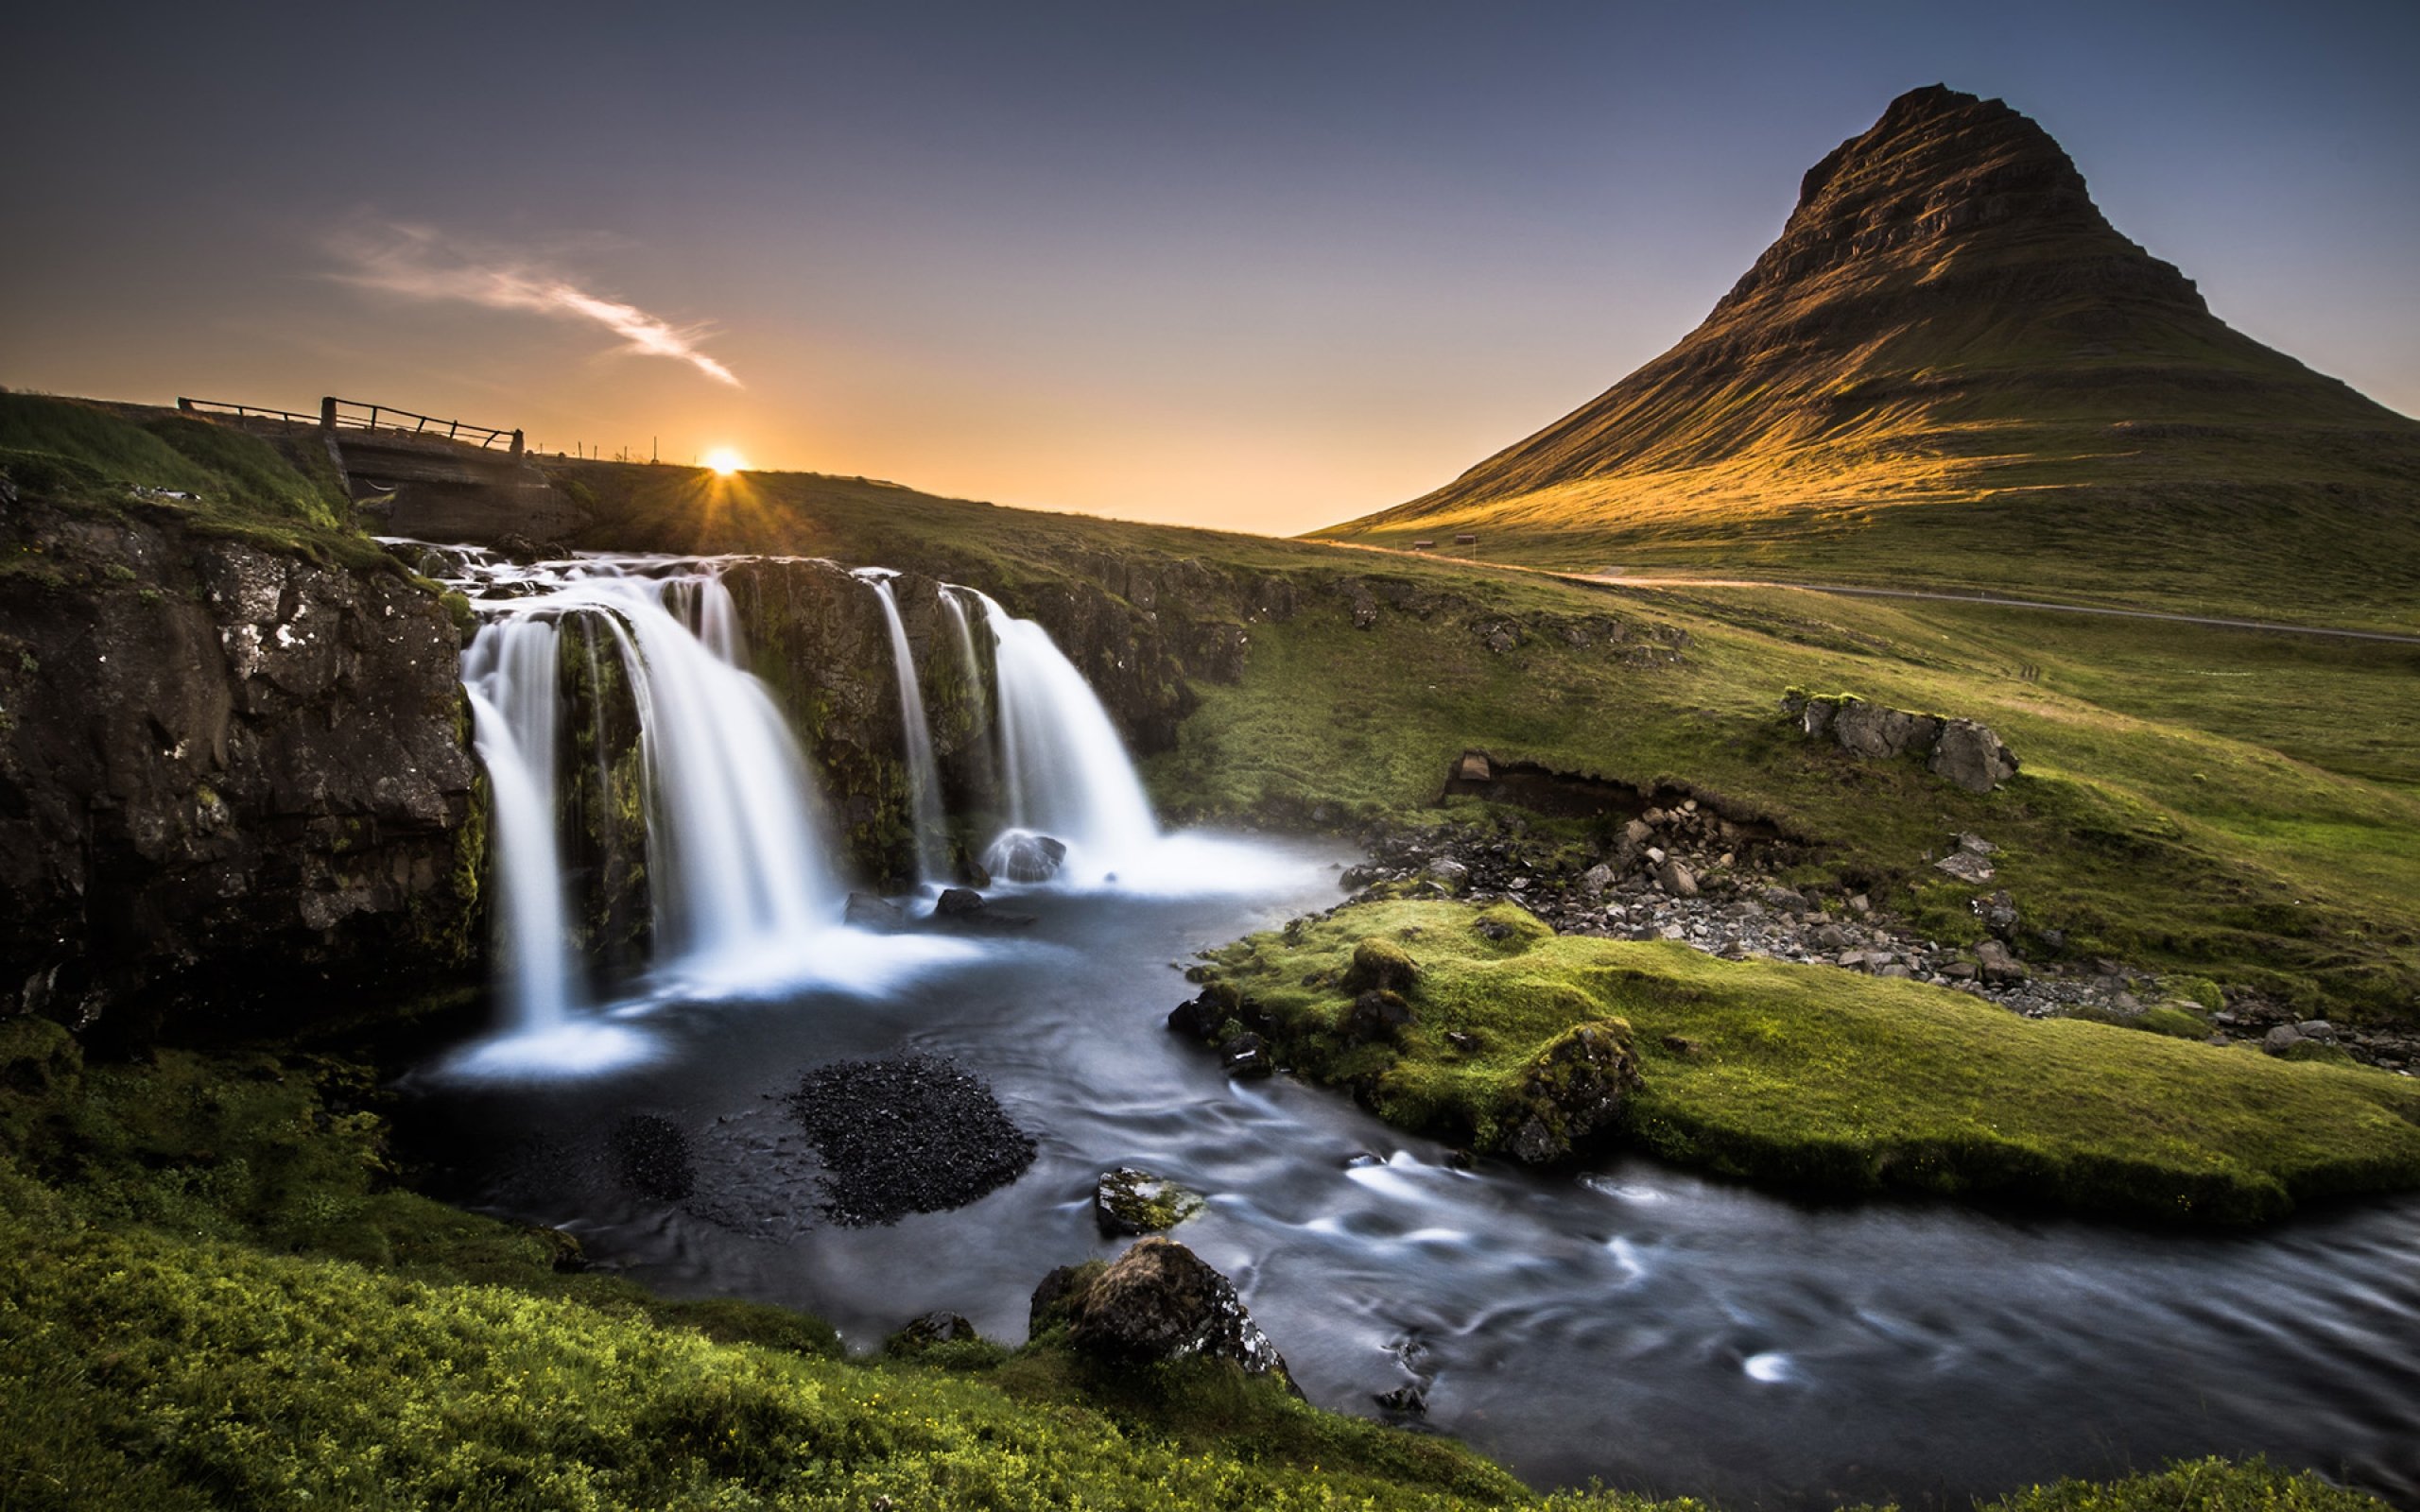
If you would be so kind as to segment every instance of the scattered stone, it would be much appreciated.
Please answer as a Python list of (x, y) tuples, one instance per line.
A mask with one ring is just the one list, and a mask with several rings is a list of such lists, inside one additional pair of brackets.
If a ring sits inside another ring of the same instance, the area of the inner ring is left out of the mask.
[[(1147, 1236), (1098, 1273), (1054, 1272), (1036, 1292), (1035, 1314), (1057, 1313), (1070, 1317), (1070, 1339), (1078, 1349), (1098, 1358), (1126, 1365), (1151, 1365), (1193, 1357), (1230, 1360), (1248, 1375), (1272, 1375), (1291, 1387), (1291, 1378), (1280, 1354), (1248, 1313), (1230, 1281), (1181, 1243)], [(1044, 1291), (1054, 1291), (1046, 1309)]]
[(1610, 865), (1599, 863), (1583, 873), (1581, 880), (1581, 886), (1586, 894), (1592, 897), (1602, 895), (1616, 881), (1616, 873)]
[(1469, 868), (1461, 862), (1448, 858), (1440, 858), (1430, 863), (1426, 870), (1428, 877), (1449, 887), (1458, 888), (1468, 880)]
[(1112, 1237), (1159, 1232), (1172, 1228), (1201, 1209), (1203, 1198), (1172, 1181), (1133, 1167), (1120, 1167), (1102, 1174), (1096, 1186), (1095, 1216), (1102, 1234)]
[(1973, 911), (1990, 934), (2004, 941), (2013, 940), (2020, 923), (2020, 917), (2012, 895), (2003, 889), (1975, 900), (1972, 905)]
[(1666, 861), (1658, 869), (1656, 879), (1660, 886), (1667, 892), (1680, 898), (1696, 898), (1700, 893), (1698, 882), (1689, 868), (1676, 859)]
[(1996, 938), (1987, 938), (1975, 948), (1980, 977), (1989, 984), (2003, 985), (2024, 981), (2031, 975), (2029, 969), (2013, 955), (2003, 942)]
[(1935, 863), (1935, 868), (1971, 885), (1980, 885), (1991, 882), (1996, 873), (1984, 855), (1962, 848)]
[(854, 1228), (890, 1223), (909, 1213), (944, 1211), (963, 1206), (1019, 1177), (1034, 1160), (1035, 1141), (1013, 1124), (985, 1084), (949, 1060), (922, 1055), (832, 1063), (808, 1072), (786, 1105), (813, 1141), (825, 1167), (825, 1212), (837, 1223)]
[(2281, 1024), (2270, 1029), (2263, 1038), (2260, 1048), (2272, 1056), (2285, 1056), (2295, 1047), (2305, 1042), (2305, 1037), (2292, 1025)]

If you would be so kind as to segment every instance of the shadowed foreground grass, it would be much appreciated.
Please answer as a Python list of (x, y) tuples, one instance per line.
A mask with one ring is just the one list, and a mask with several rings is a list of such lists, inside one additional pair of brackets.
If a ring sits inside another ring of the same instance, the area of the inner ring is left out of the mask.
[[(1701, 1503), (1598, 1492), (1539, 1496), (1461, 1445), (1322, 1411), (1213, 1364), (1111, 1373), (1073, 1357), (1056, 1333), (1016, 1352), (979, 1343), (852, 1362), (815, 1320), (753, 1303), (665, 1303), (618, 1280), (559, 1270), (561, 1237), (444, 1208), (391, 1185), (374, 1114), (341, 1109), (366, 1090), (357, 1068), (165, 1053), (151, 1066), (86, 1066), (61, 1030), (24, 1019), (0, 1027), (0, 1508), (540, 1508), (604, 1512), (668, 1508), (1240, 1508), (1700, 1512)], [(2374, 1512), (2379, 1503), (2306, 1474), (2210, 1461), (2133, 1480), (2020, 1492), (1992, 1512)]]
[[(1562, 936), (1518, 907), (1396, 901), (1360, 904), (1240, 941), (1213, 957), (1214, 981), (1239, 995), (1238, 1022), (1268, 1022), (1294, 1066), (1330, 1083), (1349, 1083), (1388, 1120), (1505, 1149), (1537, 1106), (1527, 1089), (1547, 1047), (1577, 1025), (1602, 1021), (1632, 1041), (1645, 1080), (1628, 1108), (1625, 1138), (1678, 1163), (1816, 1194), (1992, 1194), (2156, 1219), (2238, 1224), (2274, 1219), (2313, 1198), (2420, 1186), (2420, 1083), (2364, 1069), (2276, 1061), (2248, 1047), (2222, 1048), (2078, 1020), (2029, 1021), (1958, 991), (1818, 967), (1716, 960), (1680, 944)], [(1407, 996), (1415, 1021), (1390, 1039), (1355, 1044), (1342, 1026), (1357, 988), (1352, 962), (1374, 940), (1409, 954), (1418, 974)]]

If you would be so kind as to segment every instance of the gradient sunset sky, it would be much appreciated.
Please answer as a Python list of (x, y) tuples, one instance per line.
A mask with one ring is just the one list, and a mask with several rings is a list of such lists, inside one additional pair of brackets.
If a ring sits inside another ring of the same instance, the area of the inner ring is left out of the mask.
[(1411, 498), (1589, 398), (1687, 332), (1780, 229), (1804, 170), (1909, 87), (1934, 82), (2008, 99), (2067, 146), (2116, 226), (2196, 279), (2221, 318), (2410, 414), (2420, 399), (2420, 4), (2175, 5), (1110, 4), (1105, 6), (16, 6), (0, 25), (10, 115), (0, 158), (0, 385), (162, 403), (182, 394), (306, 409), (329, 392), (526, 430), (547, 450), (581, 442), (682, 461), (730, 445), (757, 464), (885, 477), (945, 495), (1258, 530), (1296, 532)]

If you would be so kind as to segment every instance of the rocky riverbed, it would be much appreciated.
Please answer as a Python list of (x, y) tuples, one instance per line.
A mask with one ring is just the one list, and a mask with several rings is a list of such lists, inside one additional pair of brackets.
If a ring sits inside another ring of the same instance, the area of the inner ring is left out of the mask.
[(1964, 991), (2028, 1017), (2087, 1016), (2227, 1044), (2248, 1041), (2275, 1056), (2350, 1059), (2410, 1075), (2420, 1067), (2420, 1033), (2313, 1020), (2251, 988), (2137, 971), (2117, 960), (2046, 958), (2065, 945), (2057, 930), (2030, 927), (2018, 899), (1994, 885), (1996, 846), (1979, 834), (1946, 835), (1927, 865), (1976, 889), (1972, 905), (1985, 934), (1971, 945), (1927, 939), (1864, 892), (1802, 890), (1779, 880), (1798, 855), (1792, 842), (1689, 799), (1648, 810), (1593, 850), (1538, 836), (1521, 819), (1374, 832), (1362, 837), (1370, 860), (1347, 869), (1343, 881), (1358, 896), (1425, 890), (1475, 902), (1515, 902), (1564, 933), (1641, 940), (1669, 939), (1727, 959), (1776, 959), (1919, 981)]

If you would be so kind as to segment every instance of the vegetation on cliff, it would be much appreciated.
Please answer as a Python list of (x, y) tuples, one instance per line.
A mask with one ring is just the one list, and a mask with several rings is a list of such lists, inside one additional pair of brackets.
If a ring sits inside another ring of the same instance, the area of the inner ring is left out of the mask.
[(400, 570), (381, 548), (357, 527), (333, 461), (311, 441), (289, 452), (241, 430), (164, 410), (0, 391), (0, 472), (20, 492), (60, 507), (106, 517), (132, 512), (159, 514), (199, 534), (226, 536), (308, 557), (324, 564)]
[[(1349, 1087), (1384, 1118), (1500, 1152), (1563, 1148), (1561, 1118), (1607, 1095), (1606, 1085), (1578, 1082), (1564, 1040), (1591, 1027), (1624, 1043), (1640, 1069), (1636, 1085), (1614, 1091), (1622, 1140), (1675, 1162), (1809, 1193), (2004, 1195), (2158, 1219), (2223, 1223), (2268, 1221), (2315, 1198), (2420, 1186), (2420, 1083), (2368, 1070), (2302, 1063), (2073, 1020), (2028, 1021), (1953, 990), (1825, 968), (1717, 960), (1681, 945), (1558, 936), (1518, 907), (1409, 901), (1358, 903), (1216, 952), (1199, 1016), (1215, 1038), (1227, 1020), (1273, 1039), (1281, 1060), (1322, 1081)], [(1406, 957), (1390, 980), (1409, 1012), (1384, 1025), (1372, 1022), (1372, 958)]]

